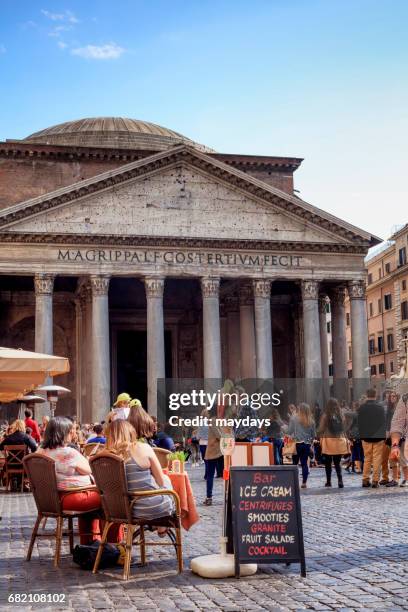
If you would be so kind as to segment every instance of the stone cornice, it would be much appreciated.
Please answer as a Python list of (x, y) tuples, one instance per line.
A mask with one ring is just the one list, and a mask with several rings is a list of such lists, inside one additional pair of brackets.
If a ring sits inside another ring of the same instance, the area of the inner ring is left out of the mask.
[(23, 233), (2, 231), (0, 235), (0, 244), (16, 243), (49, 245), (98, 246), (163, 247), (196, 248), (213, 248), (231, 250), (266, 251), (289, 252), (332, 253), (344, 253), (365, 255), (366, 249), (365, 245), (306, 242), (290, 242), (236, 239), (184, 238), (180, 237), (97, 235), (38, 233)]
[[(149, 150), (102, 147), (89, 147), (34, 143), (15, 140), (8, 140), (0, 143), (0, 158), (25, 159), (33, 158), (62, 161), (101, 160), (99, 161), (113, 160), (129, 162), (150, 156), (154, 151)], [(275, 156), (215, 153), (207, 152), (209, 156), (235, 167), (255, 167), (259, 169), (271, 169), (290, 170), (295, 171), (301, 164), (304, 158), (298, 158)]]
[(294, 196), (288, 194), (205, 154), (189, 147), (181, 145), (167, 151), (155, 154), (148, 157), (81, 181), (75, 184), (12, 206), (0, 212), (0, 227), (12, 224), (20, 220), (46, 211), (100, 191), (176, 165), (184, 162), (221, 180), (265, 202), (273, 205), (287, 214), (319, 228), (352, 244), (369, 247), (377, 240), (365, 232), (356, 228)]

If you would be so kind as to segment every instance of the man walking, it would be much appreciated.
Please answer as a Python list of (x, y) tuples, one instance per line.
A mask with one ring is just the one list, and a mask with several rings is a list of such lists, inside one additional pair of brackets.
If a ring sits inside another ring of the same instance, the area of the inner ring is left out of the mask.
[[(386, 418), (384, 406), (376, 401), (376, 389), (370, 388), (366, 393), (367, 398), (366, 402), (361, 405), (358, 412), (358, 422), (359, 436), (362, 441), (364, 453), (364, 462), (362, 486), (377, 488), (379, 484), (384, 445), (386, 436)], [(372, 472), (372, 485), (370, 482), (371, 470)]]

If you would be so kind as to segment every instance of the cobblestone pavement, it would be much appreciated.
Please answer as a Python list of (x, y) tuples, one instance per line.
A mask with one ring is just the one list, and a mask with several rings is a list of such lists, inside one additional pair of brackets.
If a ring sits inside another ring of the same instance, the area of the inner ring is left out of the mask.
[[(200, 508), (201, 521), (184, 535), (185, 572), (177, 576), (175, 560), (170, 548), (159, 554), (157, 547), (150, 556), (148, 567), (132, 567), (130, 581), (121, 581), (120, 570), (105, 571), (97, 576), (80, 570), (73, 563), (65, 546), (60, 569), (52, 569), (52, 542), (44, 537), (37, 541), (30, 564), (24, 558), (35, 515), (35, 506), (31, 494), (0, 493), (0, 509), (3, 519), (0, 524), (0, 610), (75, 610), (83, 612), (98, 610), (159, 610), (164, 612), (206, 610), (238, 611), (261, 610), (378, 610), (408, 610), (408, 542), (407, 517), (408, 489), (361, 489), (361, 477), (345, 474), (345, 489), (324, 489), (324, 471), (316, 467), (312, 472), (309, 488), (301, 493), (308, 576), (304, 580), (300, 577), (297, 565), (260, 566), (257, 574), (249, 578), (204, 580), (189, 571), (189, 560), (195, 556), (217, 552), (222, 511), (222, 481), (216, 480), (214, 506)], [(7, 603), (8, 593), (65, 593), (66, 604), (36, 604), (20, 606)], [(203, 469), (193, 469), (190, 474), (197, 499), (200, 503), (204, 496)]]

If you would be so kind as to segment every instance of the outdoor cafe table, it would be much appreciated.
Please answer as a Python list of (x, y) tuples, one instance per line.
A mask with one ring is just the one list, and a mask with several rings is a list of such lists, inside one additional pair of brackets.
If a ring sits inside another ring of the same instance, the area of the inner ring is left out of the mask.
[(180, 499), (181, 513), (181, 523), (183, 528), (187, 530), (199, 520), (199, 516), (196, 507), (195, 499), (188, 474), (184, 472), (182, 473), (176, 473), (163, 469), (164, 473), (168, 475), (172, 484), (173, 489), (178, 495)]

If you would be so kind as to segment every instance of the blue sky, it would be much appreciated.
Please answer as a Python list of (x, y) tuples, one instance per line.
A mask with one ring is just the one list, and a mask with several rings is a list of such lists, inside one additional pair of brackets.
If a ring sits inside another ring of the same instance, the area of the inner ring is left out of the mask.
[(57, 0), (21, 2), (2, 0), (0, 7), (0, 58), (2, 109), (0, 116), (0, 139), (22, 137), (53, 124), (82, 117), (110, 115), (127, 116), (158, 123), (182, 133), (221, 152), (299, 156), (306, 159), (296, 175), (296, 187), (304, 199), (382, 237), (387, 237), (394, 225), (407, 222), (407, 187), (408, 97), (407, 93), (408, 39), (406, 33), (408, 3), (404, 0), (189, 0), (114, 0)]

